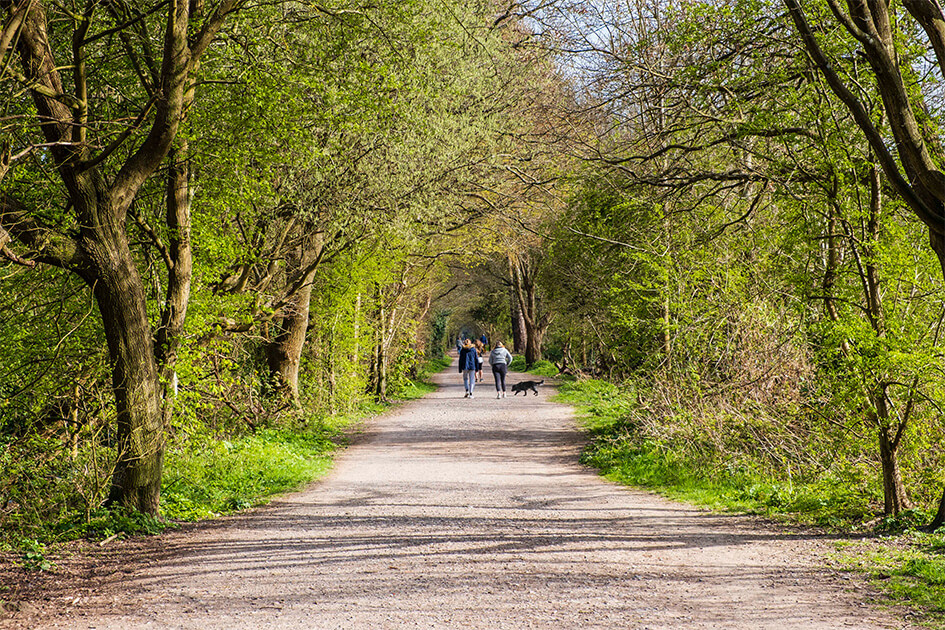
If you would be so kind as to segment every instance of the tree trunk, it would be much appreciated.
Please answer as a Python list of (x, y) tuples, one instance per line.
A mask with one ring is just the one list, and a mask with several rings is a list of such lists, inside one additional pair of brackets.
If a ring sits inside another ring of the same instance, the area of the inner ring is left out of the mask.
[(512, 279), (512, 285), (515, 291), (524, 327), (524, 350), (526, 367), (530, 367), (541, 358), (543, 337), (550, 323), (550, 319), (545, 315), (541, 313), (541, 309), (532, 261), (526, 258), (521, 258), (511, 263)]
[(188, 145), (185, 140), (178, 150), (171, 152), (167, 186), (166, 219), (169, 228), (168, 259), (168, 282), (165, 303), (162, 313), (161, 324), (155, 334), (157, 363), (162, 374), (161, 382), (163, 403), (162, 409), (163, 427), (168, 430), (172, 421), (177, 388), (176, 361), (184, 329), (191, 287), (193, 265), (191, 242), (191, 193), (189, 183)]
[(127, 245), (118, 248), (112, 241), (108, 250), (114, 258), (99, 266), (101, 270), (93, 288), (102, 317), (110, 358), (114, 394), (116, 402), (117, 456), (108, 503), (123, 505), (151, 515), (158, 514), (164, 445), (164, 435), (157, 364), (152, 340), (152, 332), (147, 313), (144, 286)]
[(524, 352), (526, 347), (526, 338), (524, 317), (516, 296), (513, 294), (512, 300), (513, 304), (511, 321), (512, 337), (512, 349), (516, 354), (520, 354)]
[(525, 356), (526, 366), (530, 367), (542, 358), (541, 350), (545, 331), (539, 327), (526, 327), (526, 339)]
[(884, 492), (884, 515), (896, 515), (911, 507), (910, 503), (905, 490), (898, 461), (898, 443), (889, 434), (890, 429), (881, 426), (879, 433), (880, 455), (881, 461)]
[(525, 351), (526, 345), (525, 324), (520, 301), (517, 283), (517, 277), (516, 264), (511, 255), (509, 255), (508, 260), (510, 284), (510, 309), (511, 319), (510, 323), (512, 336), (512, 351), (517, 354), (521, 354)]
[(933, 532), (941, 527), (945, 524), (945, 492), (944, 490), (942, 496), (939, 502), (937, 513), (928, 527), (928, 530)]
[(375, 368), (375, 390), (374, 392), (376, 400), (381, 401), (386, 399), (388, 384), (388, 359), (385, 341), (387, 333), (386, 326), (387, 320), (386, 309), (383, 303), (384, 296), (380, 290), (378, 296), (380, 303), (379, 308), (378, 323), (379, 329), (376, 336), (374, 368)]
[(304, 238), (302, 244), (290, 251), (286, 259), (287, 271), (292, 279), (292, 283), (298, 286), (287, 300), (283, 310), (281, 329), (267, 347), (266, 352), (270, 373), (276, 384), (277, 390), (296, 408), (300, 407), (299, 374), (302, 353), (309, 324), (309, 316), (312, 287), (311, 281), (314, 276), (316, 265), (322, 252), (322, 244), (318, 238)]

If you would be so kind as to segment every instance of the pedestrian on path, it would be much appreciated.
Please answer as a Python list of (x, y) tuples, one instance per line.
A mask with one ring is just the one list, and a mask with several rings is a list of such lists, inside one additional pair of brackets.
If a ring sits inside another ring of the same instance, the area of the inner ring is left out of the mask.
[(478, 365), (478, 359), (475, 347), (468, 338), (464, 342), (459, 355), (459, 371), (463, 376), (465, 391), (464, 397), (472, 398), (476, 380), (475, 375)]
[(476, 375), (477, 382), (482, 382), (483, 380), (482, 370), (484, 361), (483, 362), (483, 357), (485, 350), (485, 346), (481, 340), (476, 340), (474, 343), (476, 351), (477, 364)]
[(504, 398), (506, 394), (506, 385), (505, 381), (509, 365), (513, 359), (512, 355), (504, 346), (502, 342), (496, 342), (493, 350), (491, 351), (489, 359), (494, 377), (497, 394), (496, 398)]

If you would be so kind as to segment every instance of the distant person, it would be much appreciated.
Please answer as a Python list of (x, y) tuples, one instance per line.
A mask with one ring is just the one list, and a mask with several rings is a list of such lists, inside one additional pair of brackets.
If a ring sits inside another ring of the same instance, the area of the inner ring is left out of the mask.
[(458, 335), (456, 339), (456, 349), (458, 354), (461, 351), (462, 347), (462, 340), (461, 336)]
[(478, 364), (478, 359), (475, 347), (470, 340), (465, 339), (459, 354), (459, 371), (463, 376), (464, 387), (466, 391), (464, 397), (472, 398), (475, 385), (475, 374)]
[(488, 340), (487, 336), (483, 333), (480, 338), (479, 340), (482, 344), (483, 348), (488, 349)]
[(506, 394), (506, 384), (505, 382), (508, 368), (513, 359), (512, 355), (504, 346), (502, 342), (496, 342), (495, 347), (491, 352), (489, 358), (495, 382), (497, 394), (496, 398), (505, 398)]
[(477, 340), (473, 343), (476, 349), (477, 366), (476, 375), (477, 382), (482, 382), (483, 380), (482, 372), (483, 364), (483, 355), (485, 351), (485, 347), (481, 340)]

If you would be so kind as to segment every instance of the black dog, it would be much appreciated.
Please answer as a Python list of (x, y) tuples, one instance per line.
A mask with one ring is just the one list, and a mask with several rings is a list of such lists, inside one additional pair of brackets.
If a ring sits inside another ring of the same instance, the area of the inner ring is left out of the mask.
[(520, 392), (523, 392), (526, 397), (529, 389), (536, 395), (538, 394), (537, 387), (545, 381), (530, 381), (523, 381), (511, 385), (511, 390), (515, 396)]

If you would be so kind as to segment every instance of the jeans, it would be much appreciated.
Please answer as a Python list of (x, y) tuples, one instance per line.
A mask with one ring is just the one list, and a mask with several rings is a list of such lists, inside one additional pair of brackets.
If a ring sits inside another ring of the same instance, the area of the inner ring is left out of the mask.
[(475, 370), (463, 370), (463, 380), (466, 392), (472, 395), (475, 385)]
[(506, 391), (506, 386), (505, 381), (508, 367), (505, 363), (498, 363), (491, 366), (495, 380), (497, 391)]

